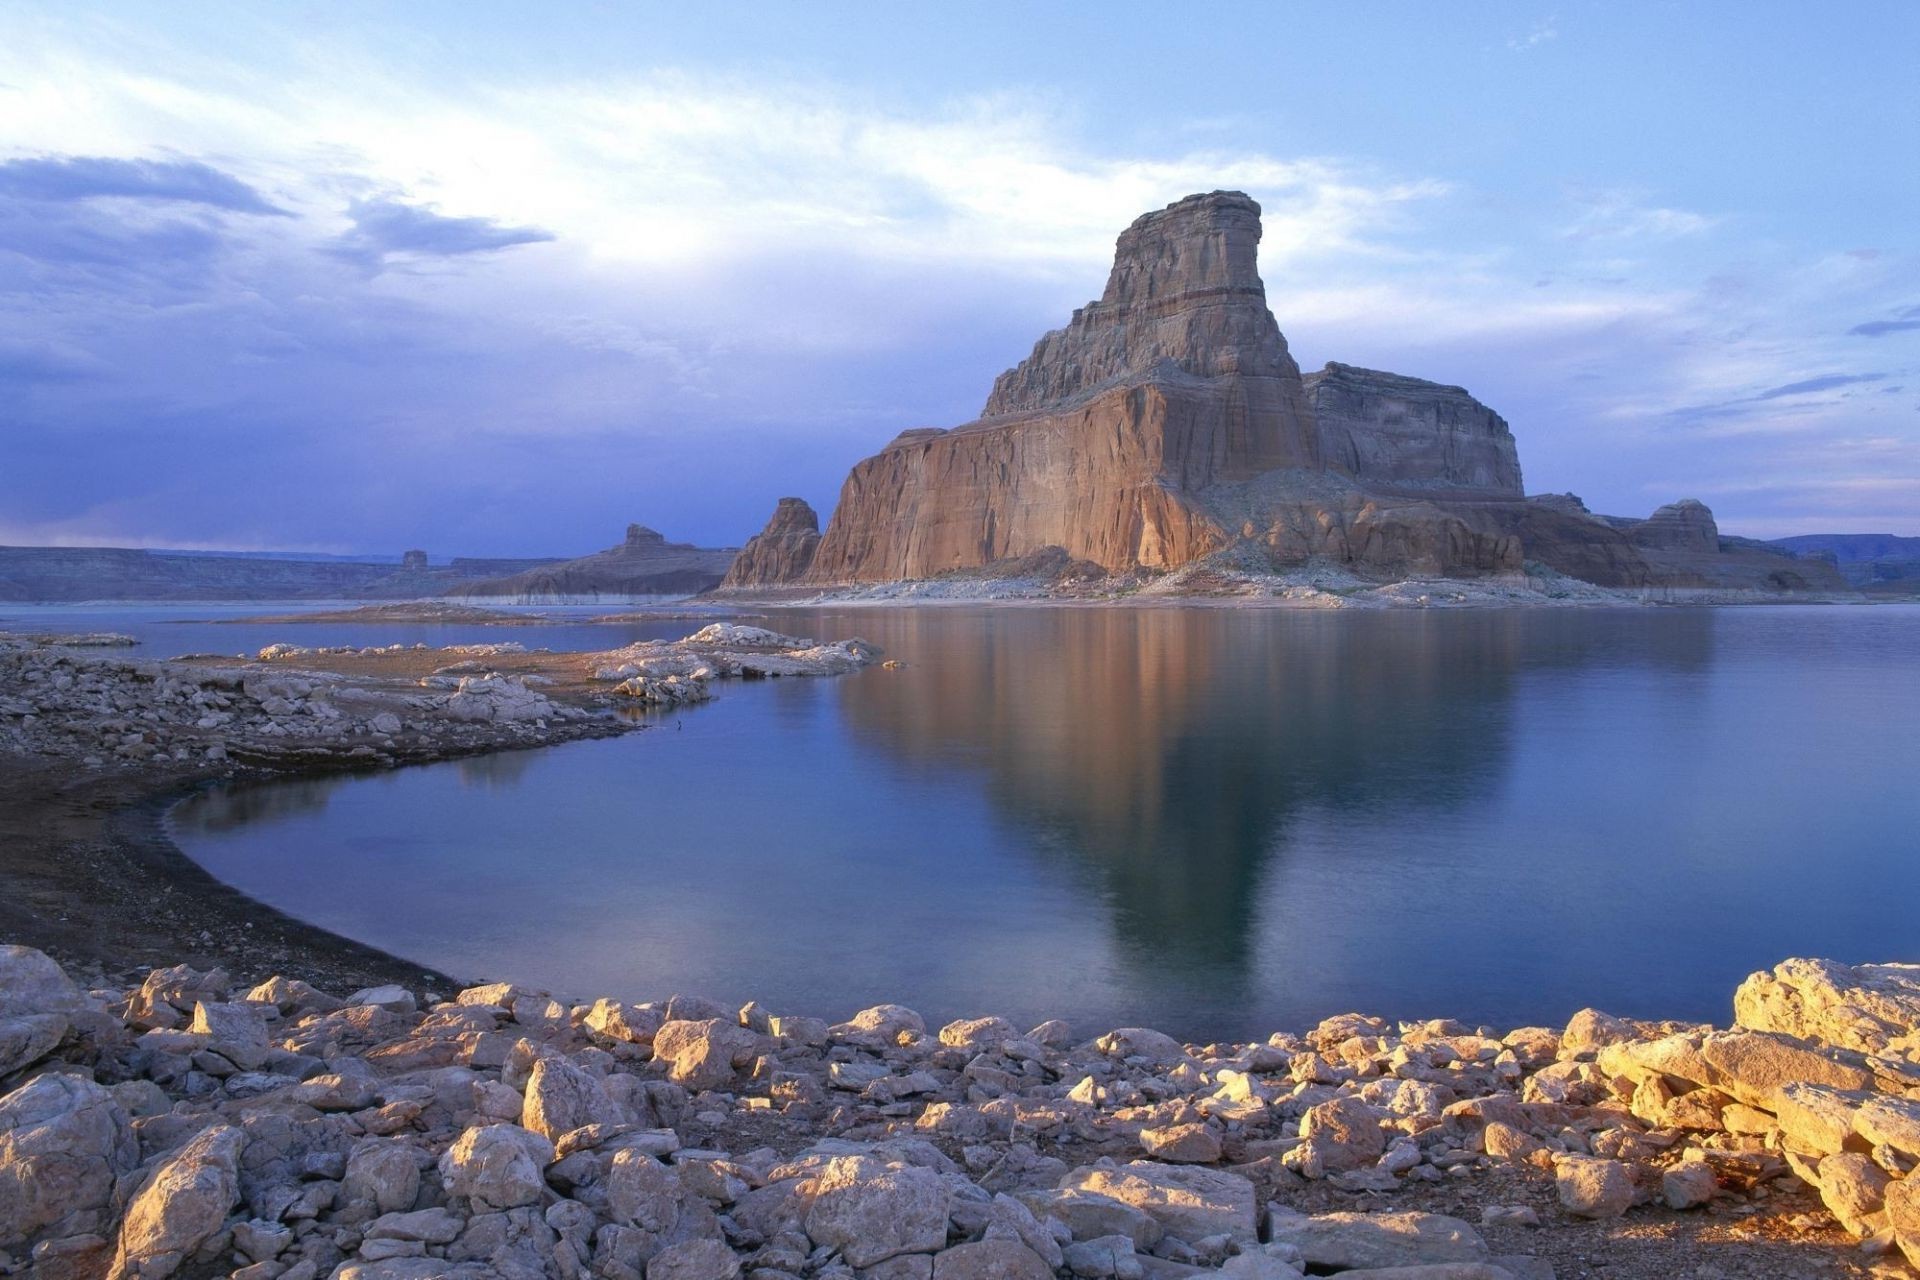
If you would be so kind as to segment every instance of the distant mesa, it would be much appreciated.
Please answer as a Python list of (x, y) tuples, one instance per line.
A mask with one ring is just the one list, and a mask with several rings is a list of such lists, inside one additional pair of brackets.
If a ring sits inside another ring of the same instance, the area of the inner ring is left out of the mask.
[(1261, 208), (1246, 194), (1216, 190), (1142, 216), (1120, 235), (1106, 289), (995, 381), (978, 420), (950, 429), (908, 430), (851, 470), (824, 534), (806, 503), (786, 498), (726, 576), (726, 589), (867, 584), (979, 571), (1059, 549), (1059, 558), (1114, 572), (1170, 570), (1229, 549), (1252, 551), (1277, 570), (1320, 560), (1375, 577), (1516, 575), (1537, 566), (1603, 585), (1845, 589), (1831, 562), (1720, 534), (1707, 507), (1691, 500), (1663, 507), (1646, 521), (1596, 516), (1571, 494), (1526, 498), (1516, 442), (1504, 418), (1460, 387), (1335, 362), (1303, 377), (1269, 308), (1257, 267)]
[(688, 543), (669, 543), (662, 533), (635, 522), (629, 525), (621, 544), (585, 557), (546, 564), (512, 575), (466, 584), (453, 593), (465, 598), (504, 599), (522, 603), (545, 603), (657, 596), (682, 596), (710, 590), (720, 585), (737, 553), (737, 548), (701, 548)]

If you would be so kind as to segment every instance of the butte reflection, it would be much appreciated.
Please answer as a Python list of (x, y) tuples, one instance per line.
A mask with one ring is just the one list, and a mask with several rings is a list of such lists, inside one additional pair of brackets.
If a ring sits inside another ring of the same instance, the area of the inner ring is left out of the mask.
[(1711, 647), (1711, 616), (1677, 611), (1654, 630), (1609, 627), (1604, 616), (1511, 611), (1342, 615), (1224, 610), (1011, 610), (985, 615), (903, 611), (885, 621), (889, 646), (938, 657), (902, 675), (845, 682), (836, 692), (848, 721), (865, 745), (915, 768), (978, 773), (995, 807), (1037, 857), (1065, 860), (1109, 912), (1115, 948), (1131, 984), (1206, 992), (1215, 1001), (1250, 988), (1262, 891), (1284, 857), (1289, 825), (1306, 814), (1334, 822), (1384, 809), (1438, 814), (1486, 802), (1508, 765), (1516, 687), (1531, 669), (1576, 667), (1599, 660), (1690, 666), (1706, 661)]

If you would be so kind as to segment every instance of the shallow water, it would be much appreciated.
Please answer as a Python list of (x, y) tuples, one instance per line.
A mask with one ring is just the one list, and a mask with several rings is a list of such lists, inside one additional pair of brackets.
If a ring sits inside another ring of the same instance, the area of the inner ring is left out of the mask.
[(455, 973), (642, 1000), (680, 990), (830, 1017), (892, 999), (938, 1019), (995, 1011), (1025, 1022), (1065, 1015), (1088, 1030), (1133, 1022), (1195, 1037), (1262, 1035), (1351, 1008), (1400, 1017), (1560, 1023), (1577, 1007), (1725, 1020), (1731, 989), (1748, 972), (1795, 953), (1859, 959), (1920, 959), (1920, 607), (1364, 613), (1151, 609), (938, 608), (774, 613), (767, 624), (832, 638), (861, 633), (907, 663), (905, 670), (726, 687), (720, 700), (628, 737), (345, 779), (286, 782), (210, 793), (175, 810), (177, 839), (218, 877), (306, 919)]

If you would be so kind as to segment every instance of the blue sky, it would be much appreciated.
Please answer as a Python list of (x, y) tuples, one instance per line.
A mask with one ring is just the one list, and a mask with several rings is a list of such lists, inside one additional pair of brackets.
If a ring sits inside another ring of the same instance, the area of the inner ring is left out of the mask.
[(1198, 13), (1175, 6), (244, 4), (17, 4), (0, 9), (0, 541), (493, 553), (577, 552), (611, 543), (630, 519), (706, 544), (741, 542), (789, 492), (829, 509), (848, 466), (903, 429), (972, 418), (997, 374), (1101, 288), (1114, 235), (1137, 214), (1199, 189), (1245, 188), (1267, 207), (1262, 266), (1271, 305), (1304, 369), (1335, 359), (1466, 385), (1514, 425), (1530, 491), (1577, 491), (1597, 509), (1633, 515), (1683, 495), (1708, 501), (1732, 533), (1920, 530), (1920, 6), (1848, 5), (1843, 21), (1788, 4), (1270, 4)]

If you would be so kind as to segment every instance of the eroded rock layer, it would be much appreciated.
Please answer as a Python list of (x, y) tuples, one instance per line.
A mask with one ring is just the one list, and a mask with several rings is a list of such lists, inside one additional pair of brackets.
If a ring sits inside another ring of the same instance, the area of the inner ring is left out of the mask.
[(1460, 388), (1334, 362), (1303, 379), (1318, 431), (1319, 446), (1327, 467), (1379, 487), (1461, 490), (1520, 498), (1523, 492), (1516, 443), (1504, 419)]
[(818, 517), (811, 505), (801, 498), (786, 497), (779, 500), (775, 512), (762, 532), (749, 540), (731, 565), (721, 586), (729, 588), (752, 583), (794, 581), (804, 575), (811, 566), (821, 540)]

